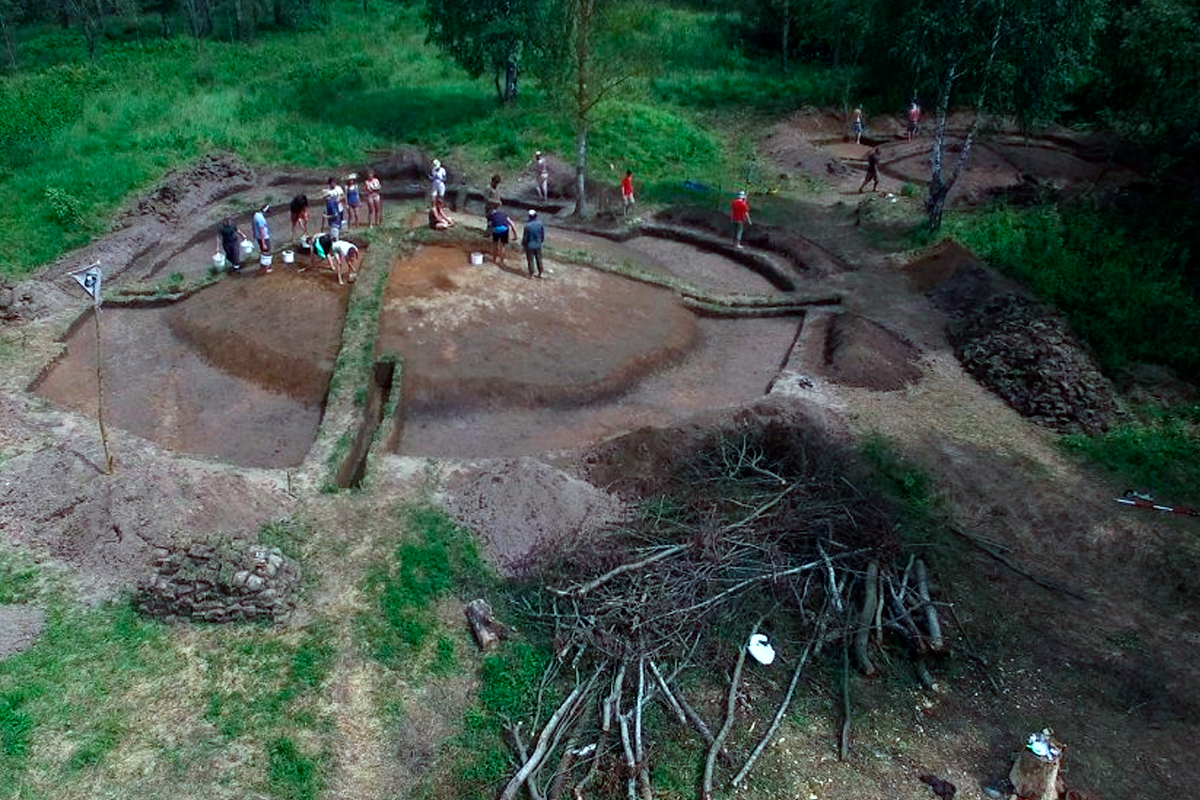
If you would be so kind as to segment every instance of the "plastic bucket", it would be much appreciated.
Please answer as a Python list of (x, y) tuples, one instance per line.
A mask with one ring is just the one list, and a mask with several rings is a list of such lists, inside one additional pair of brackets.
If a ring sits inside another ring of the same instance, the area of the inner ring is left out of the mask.
[(484, 257), (482, 253), (478, 252), (472, 252), (470, 255), (470, 263), (473, 265), (482, 265), (484, 261)]
[(259, 260), (260, 266), (265, 267), (270, 267), (272, 263), (272, 254), (261, 254)]
[(219, 252), (212, 255), (212, 262), (215, 267), (220, 268), (225, 266), (226, 262), (226, 258), (224, 253)]
[(248, 240), (242, 240), (240, 246), (243, 256), (247, 256), (251, 253), (254, 248), (254, 246), (252, 242)]
[(283, 264), (292, 264), (294, 261), (294, 252), (290, 250), (285, 250), (281, 253)]

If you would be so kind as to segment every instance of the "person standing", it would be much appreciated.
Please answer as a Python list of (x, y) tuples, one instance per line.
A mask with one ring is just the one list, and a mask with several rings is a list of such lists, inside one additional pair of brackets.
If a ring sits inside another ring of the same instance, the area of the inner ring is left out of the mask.
[(859, 193), (862, 193), (868, 183), (873, 181), (873, 192), (878, 191), (880, 157), (881, 157), (880, 149), (877, 147), (868, 155), (867, 162), (867, 169), (865, 178), (860, 187)]
[(382, 212), (381, 183), (374, 170), (368, 170), (368, 176), (364, 185), (367, 192), (368, 226), (382, 224)]
[(852, 131), (855, 136), (855, 140), (856, 144), (861, 144), (861, 136), (865, 129), (862, 116), (862, 109), (856, 107), (853, 111)]
[(919, 125), (921, 113), (920, 107), (914, 99), (910, 104), (907, 114), (907, 139), (911, 140), (913, 136), (919, 132)]
[(628, 215), (630, 209), (635, 203), (632, 171), (627, 169), (625, 176), (621, 179), (620, 188), (622, 199), (623, 214)]
[(447, 172), (442, 166), (440, 161), (435, 159), (432, 163), (432, 168), (429, 174), (430, 186), (430, 197), (431, 201), (441, 198), (444, 199), (446, 187)]
[(337, 182), (333, 176), (328, 178), (328, 191), (332, 194), (336, 201), (336, 206), (339, 229), (344, 228), (345, 224), (345, 215), (346, 211), (345, 206), (345, 191)]
[(358, 210), (361, 203), (360, 191), (357, 182), (357, 173), (352, 173), (347, 177), (346, 200), (349, 218), (346, 221), (346, 227), (354, 226), (359, 224)]
[(267, 221), (266, 215), (270, 210), (269, 204), (265, 204), (254, 214), (252, 224), (252, 231), (259, 248), (261, 256), (261, 266), (263, 272), (271, 272), (270, 261), (271, 248), (270, 241), (270, 233)]
[(537, 210), (532, 209), (528, 210), (528, 219), (524, 227), (521, 243), (525, 253), (530, 278), (543, 278), (543, 271), (542, 253), (545, 237), (545, 229), (543, 224), (537, 219)]
[(485, 217), (490, 221), (491, 213), (502, 206), (502, 198), (499, 190), (499, 186), (502, 180), (500, 174), (495, 174), (491, 177), (489, 186), (485, 191)]
[(502, 268), (506, 266), (505, 261), (506, 247), (515, 231), (515, 224), (502, 208), (496, 208), (491, 213), (488, 220), (492, 238), (492, 249), (494, 261)]
[(328, 231), (329, 236), (336, 241), (340, 236), (341, 218), (337, 196), (332, 189), (327, 189), (324, 194), (325, 198), (325, 209), (323, 215), (323, 222)]
[(289, 206), (291, 222), (291, 231), (292, 237), (296, 235), (297, 226), (302, 226), (302, 234), (307, 236), (309, 232), (309, 200), (306, 194), (299, 194), (292, 198)]
[(752, 224), (747, 196), (745, 191), (739, 191), (731, 204), (730, 211), (730, 216), (734, 229), (736, 248), (743, 249), (742, 241), (745, 226)]
[(537, 195), (542, 202), (548, 201), (548, 184), (550, 175), (549, 164), (544, 154), (540, 151), (536, 151), (534, 163)]
[(241, 255), (240, 250), (240, 241), (244, 241), (246, 237), (236, 225), (232, 217), (226, 217), (219, 229), (219, 238), (220, 246), (228, 263), (231, 272), (238, 272), (240, 268)]

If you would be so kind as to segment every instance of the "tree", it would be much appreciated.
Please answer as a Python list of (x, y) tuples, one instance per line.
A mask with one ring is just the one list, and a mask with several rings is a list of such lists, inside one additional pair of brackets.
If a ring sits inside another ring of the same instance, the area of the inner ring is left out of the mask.
[(534, 57), (547, 45), (548, 19), (548, 3), (543, 0), (428, 0), (424, 16), (428, 28), (427, 41), (435, 45), (475, 78), (490, 73), (493, 78), (499, 102), (504, 103), (516, 98), (523, 57)]
[(649, 68), (653, 61), (654, 38), (641, 36), (640, 32), (654, 29), (650, 9), (636, 2), (616, 0), (561, 0), (559, 7), (560, 41), (568, 43), (568, 51), (548, 51), (559, 55), (558, 59), (545, 62), (551, 65), (571, 99), (570, 109), (576, 134), (575, 216), (587, 216), (586, 180), (588, 137), (594, 110), (616, 90)]
[[(1104, 0), (918, 0), (910, 5), (882, 4), (876, 30), (897, 30), (897, 45), (874, 64), (878, 78), (908, 74), (915, 94), (936, 97), (931, 163), (931, 177), (927, 208), (930, 230), (939, 230), (947, 196), (968, 164), (981, 120), (987, 112), (1014, 113), (1025, 124), (1054, 118), (1066, 94), (1081, 78), (1083, 66), (1092, 54)], [(954, 166), (947, 171), (945, 160), (947, 118), (952, 107), (964, 97), (969, 98), (975, 113)]]

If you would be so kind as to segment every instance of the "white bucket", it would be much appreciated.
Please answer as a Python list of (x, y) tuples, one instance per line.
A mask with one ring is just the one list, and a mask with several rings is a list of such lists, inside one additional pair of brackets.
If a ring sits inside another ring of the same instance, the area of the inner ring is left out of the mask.
[(213, 255), (212, 258), (213, 265), (218, 268), (224, 267), (226, 263), (226, 258), (223, 252), (218, 252)]
[(294, 263), (294, 252), (290, 250), (285, 250), (281, 253), (283, 264), (290, 264)]
[(472, 252), (470, 255), (470, 263), (473, 265), (482, 265), (484, 261), (484, 257), (483, 253), (477, 252)]
[(241, 241), (240, 248), (243, 256), (247, 256), (251, 253), (254, 248), (253, 242), (245, 239)]
[(272, 263), (272, 254), (261, 254), (260, 257), (260, 266), (265, 267), (270, 267)]

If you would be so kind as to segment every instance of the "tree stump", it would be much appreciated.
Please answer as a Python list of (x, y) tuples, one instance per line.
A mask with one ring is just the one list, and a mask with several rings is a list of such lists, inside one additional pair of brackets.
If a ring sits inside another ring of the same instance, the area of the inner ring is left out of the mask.
[(481, 650), (486, 651), (493, 647), (501, 637), (500, 625), (495, 620), (489, 604), (484, 599), (477, 599), (472, 601), (465, 607), (464, 612), (477, 644)]
[(1009, 777), (1015, 797), (1025, 800), (1058, 800), (1058, 774), (1062, 757), (1052, 760), (1043, 759), (1027, 749), (1023, 749), (1012, 767)]

